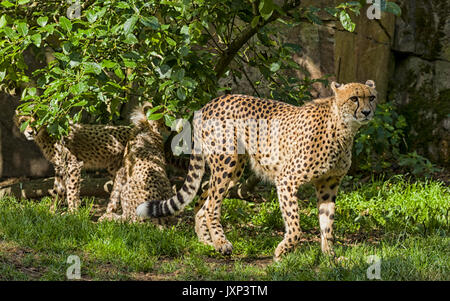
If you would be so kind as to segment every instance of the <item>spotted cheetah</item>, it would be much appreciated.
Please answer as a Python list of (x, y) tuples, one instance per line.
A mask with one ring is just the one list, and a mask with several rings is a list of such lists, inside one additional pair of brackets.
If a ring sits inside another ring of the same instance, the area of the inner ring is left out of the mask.
[(106, 169), (113, 179), (121, 165), (125, 147), (130, 135), (131, 127), (127, 126), (94, 125), (80, 124), (74, 124), (70, 126), (69, 134), (61, 139), (57, 139), (49, 135), (45, 127), (38, 130), (32, 125), (35, 120), (33, 116), (21, 116), (16, 110), (15, 123), (19, 128), (24, 122), (28, 122), (24, 132), (25, 137), (29, 140), (33, 140), (40, 148), (45, 158), (53, 164), (55, 171), (54, 187), (50, 191), (50, 195), (62, 198), (66, 196), (69, 212), (79, 208), (80, 199), (81, 169), (91, 170)]
[(182, 210), (194, 197), (198, 189), (205, 170), (205, 161), (209, 164), (211, 172), (210, 185), (204, 205), (197, 213), (195, 229), (200, 241), (214, 246), (216, 250), (224, 254), (231, 254), (232, 246), (225, 236), (220, 222), (221, 210), (221, 203), (232, 183), (237, 183), (248, 157), (252, 168), (256, 173), (275, 184), (281, 211), (285, 226), (285, 236), (275, 250), (274, 259), (279, 260), (282, 255), (294, 248), (299, 241), (301, 234), (299, 223), (298, 201), (295, 194), (301, 184), (312, 183), (315, 187), (318, 200), (318, 216), (320, 225), (321, 249), (325, 254), (334, 254), (332, 247), (332, 227), (335, 215), (335, 201), (340, 182), (350, 167), (353, 139), (359, 128), (367, 123), (373, 118), (376, 105), (376, 96), (375, 83), (370, 79), (364, 84), (358, 83), (340, 84), (332, 82), (333, 97), (316, 99), (301, 106), (295, 106), (281, 102), (242, 95), (227, 95), (217, 98), (206, 104), (194, 118), (194, 148), (185, 182), (175, 196), (167, 200), (147, 200), (137, 208), (137, 215), (156, 217), (170, 215)]
[[(117, 173), (112, 192), (112, 198), (108, 205), (106, 213), (98, 220), (116, 220), (137, 221), (136, 210), (142, 199), (167, 199), (174, 195), (172, 188), (165, 169), (166, 165), (164, 151), (164, 143), (162, 134), (163, 126), (162, 121), (148, 120), (145, 114), (145, 110), (152, 105), (149, 102), (134, 110), (131, 116), (131, 120), (134, 126), (125, 150), (123, 164)], [(118, 202), (121, 202), (122, 212), (121, 216), (113, 212), (118, 210)]]

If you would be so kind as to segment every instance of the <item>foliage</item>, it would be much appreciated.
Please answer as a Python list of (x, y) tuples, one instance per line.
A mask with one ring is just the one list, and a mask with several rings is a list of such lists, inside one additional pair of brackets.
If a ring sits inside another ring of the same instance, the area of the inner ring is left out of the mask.
[[(0, 67), (3, 82), (10, 88), (20, 86), (25, 87), (22, 92), (22, 100), (27, 102), (20, 107), (24, 113), (33, 112), (37, 117), (37, 126), (48, 125), (49, 132), (56, 135), (65, 134), (70, 120), (79, 121), (83, 110), (96, 116), (99, 121), (107, 122), (119, 118), (121, 104), (129, 101), (132, 96), (152, 100), (158, 109), (164, 110), (152, 119), (159, 119), (164, 115), (168, 124), (176, 113), (180, 117), (187, 117), (218, 92), (214, 62), (220, 47), (210, 45), (217, 40), (225, 43), (240, 29), (237, 25), (234, 30), (229, 25), (234, 19), (251, 15), (251, 3), (231, 0), (227, 1), (137, 1), (98, 0), (80, 8), (81, 15), (71, 19), (66, 17), (67, 3), (55, 4), (39, 3), (31, 10), (25, 1), (16, 2), (2, 1), (3, 13), (0, 20), (0, 34), (3, 39), (0, 49), (1, 56)], [(24, 58), (27, 50), (40, 59), (43, 67), (29, 71)], [(52, 57), (45, 61), (45, 55)]]
[(361, 129), (355, 139), (354, 154), (354, 162), (358, 162), (358, 168), (364, 171), (370, 171), (378, 173), (392, 171), (400, 166), (416, 175), (427, 175), (438, 170), (428, 159), (421, 156), (415, 152), (409, 152), (405, 140), (405, 133), (407, 125), (404, 116), (400, 115), (396, 112), (395, 107), (391, 102), (382, 104), (378, 104), (374, 119), (365, 127)]
[(433, 172), (438, 172), (440, 169), (433, 164), (426, 158), (420, 155), (415, 151), (405, 154), (400, 154), (398, 162), (400, 166), (408, 168), (415, 175), (427, 175)]
[[(6, 38), (7, 47), (3, 47), (1, 67), (9, 69), (5, 80), (17, 85), (30, 82), (30, 77), (36, 78), (36, 86), (23, 89), (22, 100), (27, 102), (21, 107), (24, 112), (31, 111), (37, 114), (39, 125), (50, 124), (49, 129), (52, 134), (62, 134), (72, 116), (75, 122), (79, 121), (82, 110), (97, 116), (104, 122), (119, 117), (120, 104), (129, 101), (131, 95), (154, 99), (155, 104), (162, 105), (168, 116), (178, 111), (184, 114), (188, 100), (191, 108), (199, 107), (198, 102), (210, 98), (216, 91), (210, 52), (200, 49), (205, 45), (203, 27), (212, 16), (207, 13), (210, 5), (205, 5), (197, 10), (191, 9), (195, 4), (191, 2), (181, 5), (181, 1), (170, 2), (126, 1), (96, 1), (82, 10), (80, 18), (68, 19), (65, 15), (67, 5), (63, 2), (55, 7), (43, 4), (29, 13), (25, 5), (14, 5), (15, 15), (6, 14), (4, 27), (2, 33)], [(54, 58), (42, 63), (45, 67), (36, 69), (29, 77), (25, 72), (27, 67), (24, 62), (23, 56), (26, 49), (30, 50), (38, 57), (43, 57), (46, 51)], [(74, 106), (80, 109), (74, 111)]]
[[(122, 105), (132, 100), (152, 100), (156, 109), (150, 118), (157, 119), (164, 117), (168, 126), (177, 117), (190, 117), (192, 113), (227, 87), (219, 85), (218, 80), (222, 77), (248, 77), (244, 69), (249, 66), (255, 68), (263, 77), (255, 83), (255, 94), (261, 94), (293, 103), (300, 103), (310, 97), (308, 90), (313, 81), (308, 78), (298, 79), (292, 71), (301, 68), (293, 59), (293, 54), (301, 51), (300, 46), (288, 43), (283, 39), (282, 30), (296, 25), (305, 18), (315, 23), (320, 23), (319, 8), (313, 6), (301, 7), (299, 0), (287, 0), (278, 5), (272, 0), (149, 1), (141, 0), (95, 0), (83, 2), (78, 8), (76, 2), (57, 2), (16, 0), (5, 0), (0, 3), (0, 75), (2, 90), (11, 90), (21, 88), (21, 112), (35, 114), (37, 127), (46, 126), (52, 135), (65, 135), (70, 121), (79, 122), (84, 111), (95, 117), (98, 122), (113, 122), (119, 118)], [(330, 14), (338, 13), (345, 28), (355, 27), (346, 11), (356, 12), (359, 7), (354, 1), (349, 3), (344, 2), (337, 7), (325, 9)], [(36, 57), (39, 66), (28, 66), (27, 56)], [(258, 92), (257, 85), (265, 88)]]

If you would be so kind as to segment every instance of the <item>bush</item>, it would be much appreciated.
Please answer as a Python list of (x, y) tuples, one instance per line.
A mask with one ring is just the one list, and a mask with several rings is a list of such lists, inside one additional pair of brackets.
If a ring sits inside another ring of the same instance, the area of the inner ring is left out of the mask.
[(382, 104), (378, 104), (374, 119), (365, 127), (361, 129), (359, 133), (356, 137), (353, 152), (353, 161), (360, 170), (378, 173), (386, 172), (392, 174), (392, 171), (400, 169), (404, 172), (410, 172), (415, 175), (420, 176), (426, 176), (438, 170), (428, 159), (414, 152), (408, 152), (408, 147), (405, 141), (405, 132), (407, 125), (405, 118), (397, 113), (394, 104), (389, 102)]

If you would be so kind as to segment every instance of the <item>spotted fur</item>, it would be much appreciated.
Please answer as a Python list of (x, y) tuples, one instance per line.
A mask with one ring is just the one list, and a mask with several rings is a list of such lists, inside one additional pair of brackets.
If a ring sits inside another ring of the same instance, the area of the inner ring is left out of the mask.
[(50, 161), (53, 165), (55, 170), (55, 175), (54, 188), (50, 190), (50, 194), (62, 198), (67, 197), (69, 212), (79, 208), (80, 200), (81, 169), (94, 170), (106, 169), (113, 179), (121, 165), (125, 147), (130, 135), (131, 127), (127, 126), (94, 125), (76, 124), (70, 126), (69, 134), (61, 139), (56, 139), (48, 134), (47, 130), (44, 128), (37, 130), (31, 125), (34, 120), (32, 116), (21, 116), (16, 112), (15, 119), (16, 125), (19, 126), (25, 122), (29, 121), (23, 133), (28, 140), (33, 140), (38, 145), (46, 159)]
[[(374, 81), (369, 80), (366, 84), (354, 83), (343, 85), (332, 82), (333, 96), (312, 101), (299, 107), (272, 100), (268, 100), (242, 95), (226, 95), (213, 100), (202, 108), (200, 117), (194, 118), (194, 131), (201, 139), (202, 152), (193, 153), (185, 182), (176, 196), (164, 201), (148, 201), (140, 205), (137, 210), (138, 215), (157, 217), (176, 213), (184, 208), (194, 197), (200, 185), (206, 162), (211, 169), (210, 186), (208, 193), (202, 197), (204, 204), (196, 215), (196, 230), (199, 240), (212, 245), (223, 254), (231, 254), (233, 245), (226, 239), (220, 222), (221, 210), (221, 203), (228, 190), (241, 176), (245, 163), (249, 158), (252, 169), (258, 174), (276, 185), (280, 207), (285, 226), (285, 236), (275, 250), (275, 259), (279, 259), (283, 254), (289, 251), (298, 243), (301, 234), (296, 193), (300, 185), (311, 182), (315, 187), (318, 201), (321, 243), (323, 253), (332, 253), (332, 227), (334, 219), (336, 194), (341, 180), (351, 166), (351, 151), (355, 134), (362, 125), (367, 124), (374, 114), (376, 93)], [(233, 128), (229, 126), (228, 120), (234, 121)]]
[[(106, 213), (100, 219), (116, 220), (137, 221), (136, 209), (143, 199), (167, 199), (174, 195), (172, 188), (165, 169), (166, 165), (164, 153), (164, 145), (161, 130), (163, 126), (161, 121), (148, 120), (145, 114), (145, 110), (152, 105), (147, 103), (135, 109), (131, 116), (131, 120), (134, 126), (125, 150), (123, 164), (117, 174), (113, 187), (111, 200), (108, 205)], [(120, 202), (122, 209), (122, 214), (120, 215), (114, 212), (118, 210), (118, 202)], [(161, 221), (154, 221), (160, 224)]]

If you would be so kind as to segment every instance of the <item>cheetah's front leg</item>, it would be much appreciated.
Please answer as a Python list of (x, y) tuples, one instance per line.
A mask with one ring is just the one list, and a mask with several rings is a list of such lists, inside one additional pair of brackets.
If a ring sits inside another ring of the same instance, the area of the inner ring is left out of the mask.
[(55, 171), (55, 175), (53, 189), (49, 191), (51, 196), (53, 197), (57, 197), (61, 199), (63, 199), (65, 195), (66, 191), (64, 175), (64, 167), (58, 166), (54, 166)]
[(68, 163), (67, 172), (65, 176), (65, 180), (67, 192), (67, 199), (69, 212), (72, 212), (79, 208), (81, 201), (80, 197), (81, 183), (81, 173), (83, 162), (77, 161), (76, 158), (72, 158)]
[(320, 225), (321, 243), (321, 248), (323, 253), (327, 254), (334, 255), (334, 252), (332, 247), (333, 237), (333, 226), (335, 211), (335, 201), (337, 193), (341, 178), (332, 177), (332, 178), (325, 179), (318, 181), (314, 183), (316, 191), (318, 202), (318, 209), (319, 213), (318, 216)]

